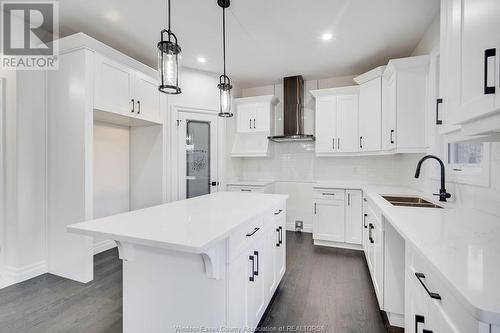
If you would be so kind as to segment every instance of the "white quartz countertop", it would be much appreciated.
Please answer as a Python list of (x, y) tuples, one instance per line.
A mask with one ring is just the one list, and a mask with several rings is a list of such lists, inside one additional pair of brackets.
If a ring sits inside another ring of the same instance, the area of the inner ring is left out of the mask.
[[(385, 200), (381, 195), (412, 195), (423, 196), (419, 192), (403, 187), (391, 187), (366, 185), (361, 187), (365, 193), (379, 208), (384, 216), (400, 234), (407, 241), (441, 274), (441, 278), (448, 282), (457, 297), (473, 316), (484, 322), (500, 325), (500, 218), (471, 208), (454, 208), (452, 204), (444, 205), (445, 209), (401, 207), (394, 206)], [(433, 198), (425, 198), (432, 200), (436, 203), (442, 205)]]
[(255, 193), (219, 192), (190, 199), (178, 201), (120, 214), (70, 225), (66, 228), (69, 232), (119, 241), (193, 253), (202, 253), (215, 243), (227, 237), (240, 226), (277, 205), (287, 199), (288, 195)]

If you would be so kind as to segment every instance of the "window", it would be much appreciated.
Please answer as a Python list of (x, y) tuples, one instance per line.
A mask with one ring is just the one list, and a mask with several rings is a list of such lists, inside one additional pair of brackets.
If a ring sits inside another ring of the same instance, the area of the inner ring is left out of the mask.
[(456, 171), (460, 171), (466, 168), (477, 168), (481, 167), (483, 159), (483, 143), (448, 143), (448, 164)]
[(448, 174), (450, 181), (458, 183), (483, 186), (489, 186), (489, 176), (490, 172), (489, 159), (489, 144), (485, 143), (447, 143), (447, 152)]

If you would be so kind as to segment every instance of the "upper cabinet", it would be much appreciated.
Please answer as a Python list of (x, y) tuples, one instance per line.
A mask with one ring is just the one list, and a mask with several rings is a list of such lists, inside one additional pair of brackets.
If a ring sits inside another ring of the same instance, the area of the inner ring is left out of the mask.
[(412, 153), (425, 152), (426, 146), (426, 122), (425, 112), (427, 108), (427, 84), (429, 68), (429, 56), (420, 56), (390, 60), (384, 72), (382, 80), (382, 125), (381, 138), (382, 150), (386, 151), (397, 149), (397, 153)]
[(441, 5), (441, 76), (446, 75), (446, 85), (442, 91), (443, 103), (447, 125), (461, 125), (463, 134), (467, 136), (491, 134), (500, 132), (500, 62), (500, 39), (497, 32), (500, 31), (500, 2), (496, 0), (442, 0)]
[(231, 153), (231, 157), (264, 157), (269, 155), (269, 142), (268, 137), (274, 134), (275, 107), (279, 100), (273, 95), (267, 95), (263, 96), (259, 96), (242, 98), (238, 98), (234, 100), (236, 107), (236, 131), (233, 145)]
[(157, 123), (161, 123), (160, 112), (160, 93), (158, 90), (156, 80), (138, 71), (95, 53), (94, 62), (94, 109), (114, 113), (128, 117), (146, 120)]
[(276, 97), (272, 95), (267, 95), (265, 96), (261, 96), (242, 98), (235, 99), (237, 123), (237, 132), (241, 133), (258, 132), (265, 132), (270, 133), (274, 131), (274, 108), (278, 101)]
[(384, 65), (353, 79), (360, 85), (359, 102), (359, 151), (366, 152), (381, 151), (382, 111), (382, 75), (385, 69)]
[(328, 155), (332, 153), (352, 153), (358, 151), (358, 109), (359, 87), (355, 86), (351, 87), (347, 87), (310, 91), (316, 100), (315, 117), (316, 139), (315, 150), (317, 155)]

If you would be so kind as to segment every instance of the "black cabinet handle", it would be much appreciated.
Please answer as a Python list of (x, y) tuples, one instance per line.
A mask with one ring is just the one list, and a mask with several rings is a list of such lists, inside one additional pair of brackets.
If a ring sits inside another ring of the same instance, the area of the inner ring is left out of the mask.
[(322, 193), (322, 195), (326, 195), (333, 196), (336, 194), (334, 193), (329, 193), (326, 192)]
[(140, 100), (137, 100), (137, 105), (138, 109), (137, 114), (140, 114), (141, 110), (141, 107)]
[(433, 333), (433, 331), (431, 330), (423, 329), (422, 333)]
[(131, 99), (132, 107), (131, 112), (134, 113), (135, 111), (135, 100), (133, 99)]
[(442, 125), (442, 123), (443, 123), (441, 119), (439, 119), (439, 105), (443, 103), (443, 100), (444, 99), (440, 98), (436, 100), (436, 125)]
[(437, 293), (429, 291), (429, 290), (425, 284), (422, 279), (425, 279), (425, 275), (422, 273), (420, 273), (416, 272), (415, 275), (424, 288), (425, 290), (431, 298), (441, 300), (441, 296)]
[(240, 191), (245, 192), (252, 192), (252, 190), (246, 189), (240, 189)]
[(260, 228), (256, 227), (251, 233), (246, 234), (246, 237), (250, 237), (254, 235)]
[(393, 144), (395, 143), (394, 139), (394, 135), (395, 131), (394, 129), (391, 129), (390, 134), (390, 143)]
[(340, 138), (337, 138), (337, 150), (340, 150)]
[(350, 206), (351, 202), (351, 198), (350, 193), (347, 193), (347, 205)]
[(317, 212), (317, 205), (318, 204), (314, 203), (314, 213), (316, 216)]
[(359, 142), (360, 148), (363, 148), (362, 142), (362, 138), (364, 137), (360, 136), (359, 138)]
[(252, 119), (249, 119), (249, 129), (253, 128), (252, 127)]
[(364, 216), (363, 220), (363, 224), (364, 228), (367, 228), (366, 221), (366, 217), (369, 215), (365, 213)]
[(251, 276), (249, 277), (249, 281), (253, 282), (255, 278), (254, 271), (255, 273), (255, 265), (254, 256), (251, 255), (250, 254), (249, 259), (252, 263)]
[(281, 245), (283, 242), (283, 230), (282, 226), (279, 226), (279, 244)]
[(254, 251), (254, 254), (256, 258), (256, 265), (257, 269), (254, 271), (254, 275), (257, 276), (259, 275), (259, 253), (258, 251)]
[(278, 211), (274, 213), (274, 215), (278, 215), (284, 210), (280, 209)]
[(418, 315), (416, 313), (415, 318), (415, 332), (413, 333), (418, 333), (418, 326), (419, 324), (423, 324), (425, 323), (425, 319), (424, 316)]
[(280, 230), (281, 229), (277, 228), (276, 227), (277, 237), (276, 247), (280, 247)]
[(374, 241), (372, 234), (372, 231), (374, 228), (373, 224), (370, 223), (369, 226), (369, 239), (370, 243), (372, 243), (373, 245)]
[(495, 85), (491, 86), (488, 86), (488, 59), (491, 57), (495, 57), (496, 55), (496, 48), (491, 48), (493, 49), (489, 49), (485, 50), (484, 57), (484, 94), (495, 94)]
[(335, 138), (333, 138), (332, 141), (332, 150), (335, 150)]

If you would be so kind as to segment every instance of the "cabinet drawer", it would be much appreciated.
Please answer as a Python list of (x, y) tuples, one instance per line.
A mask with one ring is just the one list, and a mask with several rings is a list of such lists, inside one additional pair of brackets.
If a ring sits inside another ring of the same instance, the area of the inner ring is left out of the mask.
[(345, 190), (341, 189), (330, 189), (316, 188), (313, 193), (313, 197), (316, 199), (327, 200), (344, 200), (345, 196)]
[[(478, 332), (480, 325), (479, 321), (472, 316), (459, 301), (450, 288), (448, 282), (444, 281), (436, 270), (419, 254), (410, 246), (406, 245), (406, 273), (420, 291), (427, 299), (428, 303), (428, 311), (432, 324), (437, 328), (429, 327), (429, 328), (439, 332), (441, 327), (451, 327), (453, 332), (459, 332), (463, 333), (470, 332)], [(416, 274), (420, 275), (417, 278)]]
[(249, 192), (264, 193), (264, 187), (248, 186), (242, 186), (228, 185), (227, 187), (227, 191), (232, 192)]
[(264, 219), (261, 217), (243, 226), (233, 233), (229, 238), (229, 259), (231, 260), (239, 255), (241, 251), (251, 246), (258, 238), (262, 237), (264, 230)]

